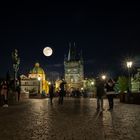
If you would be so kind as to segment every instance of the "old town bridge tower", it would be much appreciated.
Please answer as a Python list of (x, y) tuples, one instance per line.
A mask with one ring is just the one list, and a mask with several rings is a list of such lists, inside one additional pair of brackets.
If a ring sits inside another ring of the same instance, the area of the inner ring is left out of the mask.
[(83, 59), (82, 54), (82, 50), (79, 54), (76, 49), (75, 43), (72, 44), (72, 46), (70, 42), (69, 44), (69, 51), (67, 56), (65, 57), (64, 62), (64, 71), (65, 79), (67, 83), (67, 88), (68, 90), (79, 89), (79, 90), (83, 87), (84, 73)]

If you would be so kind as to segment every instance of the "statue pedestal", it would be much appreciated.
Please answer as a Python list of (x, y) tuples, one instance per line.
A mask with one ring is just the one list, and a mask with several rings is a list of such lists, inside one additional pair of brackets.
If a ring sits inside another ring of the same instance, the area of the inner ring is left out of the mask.
[(29, 99), (29, 93), (24, 93), (23, 91), (20, 95), (20, 101), (22, 101), (28, 99)]
[(17, 97), (17, 92), (11, 91), (9, 91), (8, 96), (8, 103), (9, 105), (14, 104), (16, 104), (18, 102)]
[(13, 91), (10, 91), (8, 95), (8, 104), (11, 105), (17, 104), (17, 103), (21, 101), (23, 101), (27, 99), (29, 99), (29, 93), (20, 93), (20, 98), (18, 102), (18, 99), (18, 93)]

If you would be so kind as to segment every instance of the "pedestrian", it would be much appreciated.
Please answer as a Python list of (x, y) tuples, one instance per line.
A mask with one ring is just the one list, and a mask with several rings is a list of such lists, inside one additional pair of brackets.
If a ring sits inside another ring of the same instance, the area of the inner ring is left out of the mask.
[(53, 101), (54, 93), (54, 88), (53, 84), (50, 84), (49, 89), (49, 94), (51, 106), (53, 104), (52, 99)]
[(113, 99), (115, 95), (115, 91), (114, 88), (115, 84), (114, 80), (110, 78), (107, 82), (105, 86), (106, 90), (106, 94), (108, 99), (109, 107), (108, 111), (109, 110), (112, 110), (114, 106), (114, 100)]
[(18, 103), (20, 100), (20, 96), (21, 90), (20, 85), (17, 85), (16, 89), (18, 96)]
[(66, 93), (65, 88), (66, 81), (65, 83), (64, 79), (63, 78), (61, 84), (60, 82), (60, 86), (59, 99), (59, 104), (63, 104), (63, 99)]
[(101, 110), (102, 112), (104, 110), (103, 105), (103, 98), (105, 94), (104, 84), (104, 80), (98, 77), (96, 79), (96, 91), (97, 105), (97, 111)]
[(18, 103), (20, 101), (21, 89), (21, 81), (20, 76), (18, 76), (18, 80), (16, 82), (17, 87), (16, 85), (16, 90), (18, 97)]
[(3, 107), (8, 107), (8, 85), (6, 81), (3, 81), (1, 85), (1, 93), (0, 91), (2, 100)]

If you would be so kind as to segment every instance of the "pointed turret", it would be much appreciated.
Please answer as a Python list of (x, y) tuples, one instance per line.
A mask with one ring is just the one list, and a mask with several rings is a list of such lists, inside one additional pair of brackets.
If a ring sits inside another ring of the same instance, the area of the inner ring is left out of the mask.
[(81, 48), (80, 55), (80, 60), (83, 61), (83, 55), (82, 50)]
[(76, 50), (75, 41), (72, 47), (71, 43), (69, 43), (69, 50), (68, 57), (68, 61), (71, 61), (76, 60)]
[(71, 43), (69, 43), (69, 50), (68, 57), (68, 61), (72, 60), (71, 59)]
[(74, 48), (76, 46), (74, 41)]
[(65, 79), (67, 82), (67, 90), (71, 90), (71, 88), (75, 89), (79, 89), (83, 87), (84, 71), (83, 64), (83, 60), (82, 51), (78, 53), (77, 43), (76, 45), (74, 41), (71, 45), (71, 43), (69, 43), (69, 50), (67, 55), (67, 59), (68, 60), (64, 61), (64, 65)]

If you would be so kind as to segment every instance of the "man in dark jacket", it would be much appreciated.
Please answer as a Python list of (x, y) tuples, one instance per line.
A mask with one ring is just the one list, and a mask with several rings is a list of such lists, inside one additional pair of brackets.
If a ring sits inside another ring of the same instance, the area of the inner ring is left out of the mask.
[(105, 94), (104, 86), (104, 82), (101, 78), (97, 77), (96, 80), (96, 90), (97, 104), (97, 110), (100, 110), (100, 108), (102, 112), (104, 110), (103, 107), (103, 97)]
[(53, 101), (54, 93), (54, 85), (52, 84), (50, 84), (49, 89), (49, 94), (51, 106), (53, 104), (52, 99)]
[(66, 82), (63, 80), (62, 81), (60, 84), (60, 88), (59, 99), (59, 104), (63, 104), (63, 98), (65, 95), (66, 94), (65, 87)]

